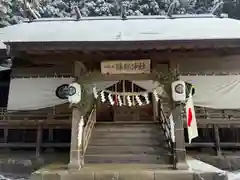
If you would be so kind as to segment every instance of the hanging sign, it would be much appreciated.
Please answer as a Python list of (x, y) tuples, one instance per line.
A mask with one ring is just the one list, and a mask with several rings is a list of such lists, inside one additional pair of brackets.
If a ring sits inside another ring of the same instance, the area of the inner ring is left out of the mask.
[(118, 61), (105, 61), (101, 62), (101, 73), (104, 74), (145, 74), (150, 73), (151, 67), (151, 61), (148, 59), (144, 60), (138, 60), (130, 61), (132, 60)]

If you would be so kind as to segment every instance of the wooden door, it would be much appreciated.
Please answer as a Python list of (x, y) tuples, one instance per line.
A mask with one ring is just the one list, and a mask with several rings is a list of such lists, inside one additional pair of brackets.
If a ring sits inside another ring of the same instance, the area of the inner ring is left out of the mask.
[(110, 104), (106, 102), (107, 103), (103, 103), (99, 101), (97, 104), (96, 117), (97, 121), (113, 121), (113, 108)]
[(117, 106), (113, 108), (114, 114), (114, 121), (148, 121), (148, 120), (152, 121), (153, 119), (153, 111), (152, 104), (148, 104), (150, 105), (140, 106), (134, 106), (130, 107), (126, 106)]

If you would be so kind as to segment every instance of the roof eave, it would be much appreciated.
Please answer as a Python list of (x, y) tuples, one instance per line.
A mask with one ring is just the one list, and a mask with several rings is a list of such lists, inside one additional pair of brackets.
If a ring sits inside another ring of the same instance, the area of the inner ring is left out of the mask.
[(222, 48), (240, 48), (240, 39), (200, 39), (196, 40), (167, 40), (137, 41), (107, 41), (101, 42), (97, 41), (77, 42), (66, 42), (68, 41), (60, 42), (5, 42), (5, 44), (10, 46), (12, 50), (17, 51), (39, 51), (37, 50), (43, 51), (66, 50), (76, 50), (74, 51), (91, 50), (97, 51), (106, 50), (150, 50), (154, 49), (158, 50), (171, 49), (191, 49)]

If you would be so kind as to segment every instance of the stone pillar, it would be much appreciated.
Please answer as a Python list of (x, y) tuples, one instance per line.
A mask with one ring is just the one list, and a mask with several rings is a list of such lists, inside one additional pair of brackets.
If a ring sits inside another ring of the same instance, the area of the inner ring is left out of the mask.
[(71, 137), (70, 155), (70, 161), (68, 165), (68, 168), (72, 170), (78, 170), (82, 167), (84, 163), (84, 159), (82, 155), (82, 148), (79, 148), (78, 145), (78, 127), (82, 114), (79, 107), (73, 107), (72, 112), (72, 120)]
[(183, 120), (181, 112), (182, 108), (182, 105), (179, 103), (174, 103), (174, 108), (172, 112), (173, 117), (175, 124), (175, 138), (176, 144), (175, 153), (176, 151), (177, 164), (176, 168), (181, 170), (188, 169), (188, 166), (186, 162), (186, 154), (185, 143), (184, 132), (184, 128), (183, 124), (184, 120)]

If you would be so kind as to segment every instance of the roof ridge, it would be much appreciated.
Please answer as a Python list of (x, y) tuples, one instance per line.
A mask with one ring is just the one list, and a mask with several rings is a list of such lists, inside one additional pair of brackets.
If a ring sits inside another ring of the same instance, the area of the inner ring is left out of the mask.
[[(119, 16), (111, 16), (105, 17), (107, 16), (98, 17), (100, 16), (94, 17), (82, 17), (81, 19), (71, 18), (40, 18), (29, 21), (23, 21), (26, 22), (30, 22), (28, 23), (35, 22), (43, 22), (48, 21), (46, 22), (53, 21), (84, 21), (101, 20), (119, 20), (123, 21), (132, 20), (152, 19), (168, 19), (170, 18), (166, 15), (162, 16), (164, 15), (158, 16), (160, 15), (152, 15), (150, 16), (146, 15), (144, 16), (128, 16), (128, 18), (127, 19), (123, 19)], [(190, 14), (176, 15), (172, 15), (171, 18), (172, 19), (191, 18), (218, 18), (219, 17), (209, 13), (210, 14)], [(224, 14), (219, 18), (228, 18), (229, 17), (225, 14)]]

